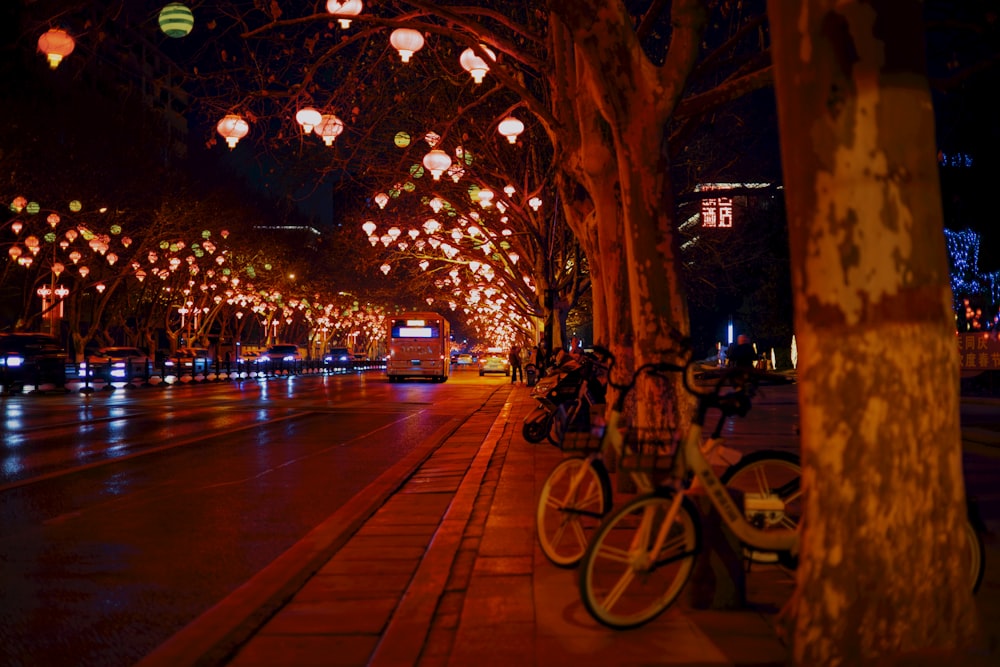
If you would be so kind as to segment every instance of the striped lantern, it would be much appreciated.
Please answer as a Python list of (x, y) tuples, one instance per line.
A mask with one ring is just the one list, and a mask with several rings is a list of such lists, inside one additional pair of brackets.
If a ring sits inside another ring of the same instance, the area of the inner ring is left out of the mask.
[(159, 26), (166, 35), (173, 38), (179, 38), (184, 37), (190, 33), (193, 28), (194, 22), (194, 18), (190, 9), (181, 3), (169, 3), (159, 12)]

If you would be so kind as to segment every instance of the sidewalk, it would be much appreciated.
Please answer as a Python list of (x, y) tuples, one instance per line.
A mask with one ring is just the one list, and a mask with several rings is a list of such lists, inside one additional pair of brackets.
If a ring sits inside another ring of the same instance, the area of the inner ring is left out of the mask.
[[(526, 388), (503, 386), (472, 417), (441, 430), (440, 443), (399, 464), (414, 471), (398, 489), (387, 480), (375, 484), (364, 504), (344, 509), (279, 561), (149, 655), (139, 666), (228, 665), (235, 667), (303, 667), (307, 665), (461, 667), (572, 665), (576, 667), (662, 665), (784, 665), (789, 657), (774, 628), (776, 614), (794, 586), (790, 577), (775, 568), (750, 572), (747, 579), (748, 608), (732, 611), (706, 611), (677, 605), (644, 627), (622, 632), (596, 624), (580, 603), (575, 570), (556, 569), (540, 552), (534, 532), (535, 502), (542, 482), (562, 455), (554, 446), (529, 444), (520, 436), (520, 423), (533, 405)], [(797, 449), (794, 402), (778, 391), (757, 403), (730, 442), (734, 449), (759, 448), (763, 438), (770, 447)], [(980, 612), (996, 615), (996, 545), (988, 544), (985, 609)]]

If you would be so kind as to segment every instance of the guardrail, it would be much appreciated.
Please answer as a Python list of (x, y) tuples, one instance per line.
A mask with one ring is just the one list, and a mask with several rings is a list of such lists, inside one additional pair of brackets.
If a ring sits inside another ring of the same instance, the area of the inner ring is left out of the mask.
[(355, 361), (345, 366), (328, 366), (321, 360), (253, 360), (224, 361), (199, 359), (187, 360), (170, 359), (156, 363), (149, 361), (134, 363), (110, 362), (89, 364), (66, 362), (63, 376), (51, 370), (28, 366), (20, 369), (16, 375), (0, 371), (0, 394), (21, 393), (26, 387), (32, 392), (57, 391), (78, 391), (86, 393), (119, 388), (164, 387), (179, 383), (195, 383), (263, 379), (312, 374), (344, 374), (386, 369), (383, 361)]

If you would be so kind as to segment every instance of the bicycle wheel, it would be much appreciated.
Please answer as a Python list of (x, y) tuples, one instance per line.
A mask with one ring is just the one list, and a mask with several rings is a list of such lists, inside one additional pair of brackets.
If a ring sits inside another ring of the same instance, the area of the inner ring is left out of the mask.
[(967, 545), (968, 551), (967, 555), (970, 565), (970, 577), (972, 584), (972, 589), (973, 593), (977, 592), (983, 578), (984, 572), (985, 554), (984, 545), (978, 531), (971, 520), (965, 522), (965, 532), (968, 539)]
[[(801, 471), (800, 458), (795, 454), (783, 451), (763, 450), (746, 455), (723, 473), (720, 480), (727, 488), (741, 491), (743, 498), (744, 513), (748, 522), (759, 529), (796, 529), (802, 514)], [(745, 549), (744, 556), (755, 563), (774, 563), (778, 561), (778, 555), (774, 553)]]
[[(691, 575), (695, 556), (700, 546), (700, 525), (697, 519), (697, 511), (689, 499), (682, 498), (677, 515), (669, 527), (663, 524), (673, 501), (673, 492), (666, 494), (652, 494), (635, 499), (609, 516), (596, 532), (581, 563), (579, 583), (583, 602), (589, 613), (602, 624), (617, 629), (637, 627), (653, 619), (670, 605), (678, 596)], [(653, 553), (661, 528), (668, 531), (661, 547)]]
[(601, 518), (610, 510), (612, 497), (610, 477), (602, 461), (578, 457), (563, 459), (546, 478), (539, 497), (536, 513), (536, 527), (539, 541), (544, 555), (554, 564), (560, 567), (573, 567), (582, 559), (592, 534), (600, 523)]

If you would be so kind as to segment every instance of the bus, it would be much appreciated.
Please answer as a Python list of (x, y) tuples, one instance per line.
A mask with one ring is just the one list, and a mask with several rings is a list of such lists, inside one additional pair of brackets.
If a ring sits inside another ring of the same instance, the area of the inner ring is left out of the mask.
[(393, 316), (389, 319), (388, 330), (388, 339), (389, 355), (386, 366), (387, 377), (391, 383), (408, 378), (427, 378), (437, 382), (445, 382), (450, 374), (450, 324), (442, 315), (431, 312), (411, 312)]

